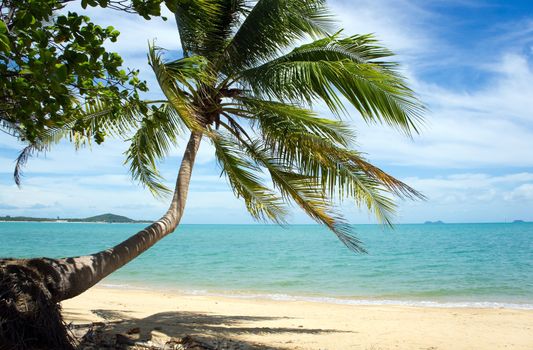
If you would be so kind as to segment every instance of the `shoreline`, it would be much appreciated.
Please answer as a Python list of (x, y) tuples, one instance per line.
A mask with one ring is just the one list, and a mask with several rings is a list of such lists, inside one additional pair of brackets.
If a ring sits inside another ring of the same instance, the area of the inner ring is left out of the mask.
[(118, 222), (96, 221), (79, 221), (57, 220), (43, 221), (21, 220), (15, 220), (11, 221), (7, 220), (0, 220), (0, 223), (49, 223), (62, 224), (66, 223), (73, 224), (147, 224), (151, 223), (151, 221), (133, 222)]
[[(447, 222), (437, 223), (415, 222), (411, 222), (395, 223), (394, 226), (412, 226), (416, 225), (425, 226), (441, 226), (448, 225), (446, 226), (461, 225), (485, 225), (500, 224), (504, 225), (513, 224), (533, 224), (533, 221), (527, 221), (515, 220), (513, 221), (496, 221), (474, 222)], [(63, 222), (72, 223), (111, 223), (132, 224), (136, 224), (140, 223), (147, 224), (153, 223), (155, 220), (124, 222), (113, 222), (75, 221), (72, 222), (68, 221), (54, 221), (55, 219), (49, 221), (45, 220), (41, 221), (35, 220), (0, 220), (0, 222), (13, 223), (21, 222), (22, 223), (65, 223)], [(198, 223), (185, 223), (179, 225), (181, 226), (185, 225), (190, 226), (269, 226), (278, 227), (279, 225), (275, 224), (253, 223), (242, 224), (222, 223), (214, 223), (210, 224)], [(377, 223), (351, 223), (348, 225), (357, 226), (370, 226), (387, 227)], [(319, 224), (311, 223), (303, 224), (292, 224), (287, 226), (320, 226)]]
[(437, 308), (445, 309), (449, 308), (486, 309), (533, 310), (533, 301), (529, 302), (498, 301), (476, 300), (454, 300), (450, 299), (446, 300), (412, 299), (399, 297), (385, 298), (366, 296), (344, 296), (313, 294), (295, 294), (288, 292), (273, 292), (249, 291), (191, 289), (172, 286), (147, 286), (131, 284), (123, 284), (118, 283), (100, 283), (97, 287), (102, 289), (129, 290), (134, 290), (158, 293), (169, 293), (186, 296), (195, 296), (218, 297), (234, 299), (253, 300), (288, 301), (300, 301), (304, 302), (340, 305), (387, 306)]
[(156, 291), (108, 288), (98, 286), (75, 298), (62, 302), (66, 322), (81, 323), (121, 320), (113, 327), (113, 332), (124, 332), (129, 328), (138, 327), (146, 334), (157, 328), (169, 336), (181, 336), (190, 335), (238, 340), (250, 344), (263, 344), (263, 348), (278, 349), (398, 349), (402, 350), (421, 349), (528, 349), (533, 342), (533, 310), (498, 309), (490, 308), (441, 308), (389, 305), (356, 305), (290, 300), (244, 299), (215, 296), (178, 294), (174, 291)]

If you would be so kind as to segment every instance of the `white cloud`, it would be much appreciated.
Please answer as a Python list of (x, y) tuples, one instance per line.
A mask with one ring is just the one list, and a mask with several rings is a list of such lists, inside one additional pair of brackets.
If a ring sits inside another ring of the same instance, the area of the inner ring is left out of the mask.
[[(109, 212), (138, 219), (156, 219), (166, 211), (170, 198), (156, 199), (150, 195), (148, 191), (133, 183), (128, 177), (111, 174), (106, 175), (46, 176), (30, 177), (24, 182), (22, 189), (18, 189), (14, 184), (0, 184), (0, 205), (1, 215), (27, 215), (43, 217), (86, 217)], [(188, 198), (186, 211), (183, 222), (188, 223), (244, 223), (253, 221), (248, 215), (243, 203), (236, 198), (226, 185), (225, 179), (217, 176), (206, 175), (199, 175), (193, 177)]]
[(430, 199), (435, 200), (436, 198), (443, 197), (453, 191), (462, 192), (466, 197), (473, 192), (481, 194), (479, 191), (489, 191), (498, 187), (500, 193), (508, 193), (506, 188), (512, 187), (525, 182), (533, 182), (533, 173), (521, 173), (509, 174), (498, 176), (492, 176), (488, 174), (480, 173), (461, 173), (441, 177), (427, 178), (410, 177), (405, 180), (425, 193)]
[(533, 147), (533, 71), (523, 56), (505, 55), (497, 66), (491, 68), (498, 75), (486, 86), (471, 92), (454, 91), (439, 86), (435, 83), (429, 84), (418, 81), (416, 91), (421, 91), (423, 100), (429, 107), (421, 133), (411, 140), (392, 130), (379, 126), (367, 126), (356, 121), (359, 132), (359, 143), (363, 149), (369, 153), (371, 158), (391, 164), (411, 166), (422, 166), (446, 168), (492, 167), (496, 166), (533, 167), (533, 158), (530, 151)]
[(528, 184), (523, 184), (517, 187), (513, 190), (505, 194), (504, 198), (508, 201), (526, 201), (533, 202), (533, 183), (526, 183)]
[[(25, 184), (22, 190), (17, 189), (15, 185), (0, 184), (0, 208), (4, 214), (56, 217), (89, 216), (107, 212), (111, 212), (136, 218), (155, 219), (166, 210), (168, 199), (156, 200), (147, 191), (132, 183), (128, 178), (115, 175), (80, 175), (74, 176), (32, 177)], [(422, 222), (426, 220), (444, 220), (449, 222), (464, 221), (502, 221), (514, 219), (533, 220), (532, 214), (529, 209), (533, 204), (533, 172), (524, 172), (494, 176), (483, 173), (459, 173), (447, 176), (427, 177), (411, 177), (404, 180), (428, 196), (428, 201), (406, 202), (399, 202), (399, 212), (396, 222)], [(236, 198), (227, 186), (224, 179), (217, 176), (200, 174), (193, 176), (184, 223), (253, 223), (242, 201)], [(347, 204), (342, 207), (348, 221), (356, 223), (376, 222), (374, 218), (366, 212)], [(293, 207), (290, 223), (308, 223), (311, 221), (300, 211)]]
[(387, 0), (361, 0), (357, 1), (340, 1), (330, 2), (330, 7), (340, 23), (345, 35), (374, 33), (378, 39), (382, 41), (389, 48), (403, 55), (410, 55), (414, 53), (420, 54), (422, 50), (430, 48), (434, 41), (429, 32), (419, 30), (419, 27), (423, 25), (433, 15), (412, 1), (397, 0), (393, 1)]
[[(400, 53), (397, 57), (403, 64), (405, 73), (414, 89), (429, 108), (420, 134), (411, 139), (385, 127), (364, 125), (355, 109), (350, 109), (358, 132), (358, 146), (369, 154), (369, 158), (382, 164), (439, 168), (533, 167), (533, 160), (529, 151), (533, 147), (533, 71), (526, 56), (515, 53), (515, 48), (501, 44), (499, 52), (477, 52), (472, 49), (455, 47), (458, 43), (450, 43), (443, 39), (442, 31), (446, 31), (446, 26), (439, 23), (450, 23), (443, 15), (426, 10), (427, 3), (419, 1), (362, 0), (353, 2), (341, 1), (332, 2), (333, 11), (339, 15), (346, 34), (374, 32), (387, 46)], [(441, 66), (449, 71), (456, 67), (468, 67), (469, 71), (488, 77), (484, 84), (456, 86), (451, 87), (446, 80), (423, 80), (420, 73), (432, 66), (433, 71)], [(507, 28), (508, 35), (521, 38), (525, 33), (513, 27), (499, 29), (503, 34)], [(455, 5), (481, 7), (488, 5), (475, 1), (454, 1)], [(487, 41), (486, 46), (495, 45)]]
[(425, 194), (429, 199), (424, 202), (401, 202), (399, 218), (401, 222), (422, 222), (428, 220), (443, 220), (449, 222), (501, 222), (519, 219), (528, 220), (533, 220), (533, 214), (530, 209), (533, 205), (533, 173), (519, 173), (496, 176), (485, 174), (462, 173), (448, 176), (428, 178), (406, 178), (407, 182)]
[[(531, 45), (530, 37), (533, 20), (525, 20), (526, 26), (495, 24), (501, 36), (487, 39), (487, 47), (497, 47), (498, 51), (476, 50), (448, 41), (443, 33), (451, 23), (440, 14), (427, 10), (427, 1), (379, 0), (330, 1), (333, 11), (338, 15), (345, 34), (374, 33), (388, 47), (397, 52), (412, 85), (429, 107), (423, 132), (412, 140), (382, 126), (367, 126), (354, 117), (360, 149), (368, 153), (369, 158), (394, 173), (398, 165), (407, 177), (405, 181), (428, 196), (429, 202), (400, 203), (399, 222), (414, 222), (442, 219), (446, 221), (484, 221), (514, 219), (533, 219), (528, 211), (533, 204), (533, 159), (531, 152), (533, 145), (533, 70), (526, 54), (511, 45)], [(82, 150), (76, 153), (69, 144), (60, 144), (44, 158), (32, 159), (27, 168), (23, 191), (11, 184), (10, 173), (19, 143), (3, 135), (0, 139), (0, 175), (0, 209), (4, 212), (45, 216), (87, 216), (109, 211), (138, 218), (155, 218), (166, 210), (166, 202), (154, 200), (147, 191), (131, 181), (127, 167), (122, 164), (127, 144), (111, 139), (101, 146), (94, 146), (93, 152)], [(121, 31), (118, 43), (108, 45), (124, 57), (126, 66), (141, 69), (142, 78), (150, 81), (153, 96), (160, 93), (152, 73), (146, 62), (147, 41), (157, 38), (157, 45), (173, 50), (180, 48), (173, 16), (166, 22), (159, 20), (144, 21), (141, 17), (107, 10), (91, 9), (86, 13), (100, 25), (112, 25)], [(242, 203), (234, 197), (214, 164), (214, 150), (208, 142), (203, 142), (199, 152), (188, 202), (185, 222), (251, 222)], [(485, 77), (480, 84), (451, 85), (444, 76), (434, 80), (425, 73), (439, 66), (451, 71), (458, 66)], [(169, 185), (173, 183), (186, 142), (185, 138), (160, 167)], [(372, 222), (365, 211), (350, 210), (346, 213), (351, 222)], [(480, 6), (479, 1), (457, 0), (462, 6)], [(302, 214), (294, 214), (294, 222), (308, 222)], [(528, 169), (522, 172), (514, 172), (510, 167)], [(432, 174), (442, 172), (445, 176), (425, 175), (428, 171)], [(495, 176), (491, 172), (506, 174)]]
[[(453, 111), (478, 112), (478, 118), (486, 117), (519, 121), (533, 123), (533, 101), (531, 97), (533, 93), (533, 71), (526, 57), (515, 54), (508, 53), (503, 55), (498, 62), (487, 65), (488, 73), (494, 73), (495, 77), (480, 89), (472, 91), (451, 91), (434, 84), (423, 84), (419, 87), (423, 92), (423, 96), (427, 97), (435, 108)], [(465, 85), (464, 90), (469, 89)]]

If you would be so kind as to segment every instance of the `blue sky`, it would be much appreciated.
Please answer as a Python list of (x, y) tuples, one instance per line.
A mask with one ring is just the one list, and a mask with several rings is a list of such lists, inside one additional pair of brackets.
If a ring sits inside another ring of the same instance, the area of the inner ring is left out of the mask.
[[(353, 110), (350, 121), (357, 131), (359, 149), (367, 153), (370, 160), (425, 193), (429, 200), (425, 202), (400, 202), (396, 222), (422, 222), (426, 220), (443, 220), (449, 222), (487, 222), (520, 219), (533, 221), (533, 1), (427, 0), (330, 0), (329, 4), (345, 34), (373, 33), (396, 53), (411, 84), (429, 108), (421, 134), (411, 139), (385, 127), (365, 125)], [(167, 202), (152, 198), (148, 191), (130, 180), (122, 153), (128, 145), (118, 140), (111, 140), (90, 150), (75, 151), (68, 143), (59, 145), (48, 154), (29, 161), (22, 190), (17, 189), (12, 180), (13, 162), (21, 146), (6, 135), (0, 135), (0, 215), (62, 216), (87, 216), (110, 212), (137, 218), (153, 219), (164, 212)], [(210, 145), (203, 142), (195, 170), (184, 223), (252, 223), (241, 201), (235, 198), (220, 175)], [(123, 55), (127, 66), (141, 69), (143, 78), (150, 82), (152, 96), (160, 94), (146, 62), (147, 41), (156, 38), (157, 45), (179, 53), (179, 42), (173, 19), (147, 21), (127, 14), (91, 9), (87, 13), (97, 23), (114, 26), (122, 32), (118, 43), (108, 46)], [(177, 149), (160, 166), (170, 185), (177, 172), (181, 152)], [(375, 222), (367, 213), (344, 203), (343, 209), (349, 221), (356, 223)], [(311, 222), (295, 208), (290, 222), (299, 223)]]

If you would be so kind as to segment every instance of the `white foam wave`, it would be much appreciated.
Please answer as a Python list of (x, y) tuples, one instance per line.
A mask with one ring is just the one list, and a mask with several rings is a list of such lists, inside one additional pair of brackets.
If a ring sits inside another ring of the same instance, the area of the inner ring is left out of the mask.
[(153, 290), (152, 288), (148, 288), (139, 286), (137, 285), (123, 284), (102, 283), (101, 283), (96, 286), (98, 286), (104, 288), (116, 289), (129, 290)]
[(353, 299), (329, 297), (298, 296), (285, 294), (241, 294), (211, 293), (200, 291), (188, 291), (187, 294), (214, 296), (243, 299), (266, 299), (278, 301), (298, 301), (335, 304), (348, 305), (375, 306), (385, 305), (392, 306), (426, 307), (439, 308), (486, 308), (499, 309), (501, 308), (508, 309), (533, 310), (533, 304), (519, 303), (512, 303), (481, 301), (455, 302), (415, 300), (370, 299)]
[[(533, 310), (533, 304), (525, 303), (499, 302), (487, 301), (445, 301), (411, 300), (379, 299), (356, 299), (318, 296), (303, 296), (284, 294), (237, 293), (233, 292), (226, 293), (222, 292), (211, 292), (207, 290), (187, 289), (179, 289), (174, 291), (181, 294), (203, 296), (212, 296), (241, 299), (264, 299), (278, 301), (296, 301), (348, 305), (375, 306), (397, 306), (420, 307), (443, 308), (471, 308)], [(149, 288), (136, 285), (122, 284), (111, 284), (107, 283), (98, 285), (105, 288), (120, 289), (125, 289), (164, 291), (160, 288)], [(173, 291), (168, 289), (164, 289), (165, 292)]]

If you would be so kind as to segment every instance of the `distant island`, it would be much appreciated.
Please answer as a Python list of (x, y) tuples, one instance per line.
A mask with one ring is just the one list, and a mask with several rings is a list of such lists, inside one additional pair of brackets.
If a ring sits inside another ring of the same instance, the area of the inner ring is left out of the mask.
[(424, 224), (444, 224), (444, 222), (439, 220), (440, 221), (425, 221)]
[(85, 218), (54, 218), (40, 218), (20, 216), (6, 216), (0, 217), (0, 222), (7, 222), (5, 221), (14, 222), (75, 222), (98, 223), (145, 223), (151, 221), (145, 220), (134, 220), (127, 217), (109, 213)]

